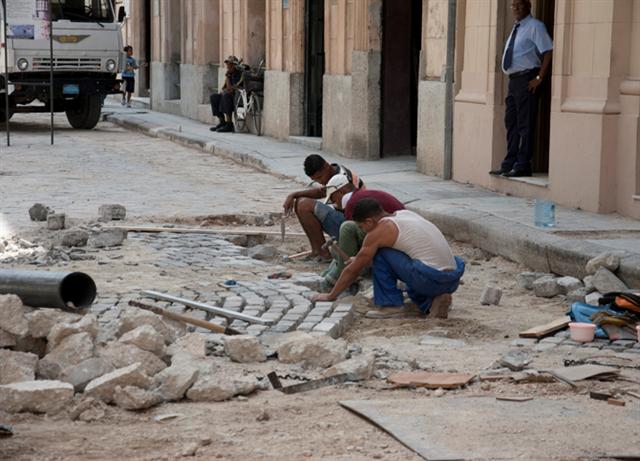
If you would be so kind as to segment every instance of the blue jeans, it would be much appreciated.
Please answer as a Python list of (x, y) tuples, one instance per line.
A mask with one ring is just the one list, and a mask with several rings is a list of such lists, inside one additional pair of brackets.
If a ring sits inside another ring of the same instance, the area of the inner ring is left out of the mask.
[(375, 255), (373, 265), (374, 301), (377, 306), (403, 306), (403, 296), (397, 285), (397, 280), (402, 280), (407, 286), (407, 292), (411, 300), (419, 307), (422, 312), (428, 312), (434, 298), (442, 294), (455, 292), (465, 269), (465, 263), (461, 258), (455, 257), (457, 268), (451, 272), (440, 271), (429, 266), (418, 260), (411, 259), (406, 253), (390, 248), (381, 248)]
[(318, 200), (315, 205), (314, 210), (314, 214), (321, 224), (323, 230), (329, 235), (337, 240), (339, 240), (340, 228), (342, 224), (346, 219), (343, 213), (337, 210), (332, 206), (325, 204)]

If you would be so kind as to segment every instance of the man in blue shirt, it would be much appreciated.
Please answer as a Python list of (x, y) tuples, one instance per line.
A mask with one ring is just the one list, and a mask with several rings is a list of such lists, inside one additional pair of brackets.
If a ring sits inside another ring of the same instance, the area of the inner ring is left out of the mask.
[(511, 6), (515, 19), (515, 23), (504, 50), (502, 62), (503, 72), (509, 76), (508, 95), (506, 99), (505, 125), (507, 132), (507, 153), (499, 170), (490, 171), (490, 174), (508, 177), (532, 176), (531, 160), (533, 156), (534, 136), (538, 105), (537, 90), (549, 73), (551, 65), (553, 44), (544, 24), (531, 16), (531, 2), (527, 0), (513, 0)]
[(210, 102), (212, 110), (212, 114), (220, 120), (218, 125), (210, 128), (211, 131), (220, 132), (234, 132), (234, 128), (233, 124), (232, 115), (234, 108), (234, 92), (238, 85), (242, 84), (242, 71), (238, 68), (239, 60), (234, 56), (230, 56), (224, 61), (227, 71), (225, 75), (225, 82), (221, 91), (210, 96)]

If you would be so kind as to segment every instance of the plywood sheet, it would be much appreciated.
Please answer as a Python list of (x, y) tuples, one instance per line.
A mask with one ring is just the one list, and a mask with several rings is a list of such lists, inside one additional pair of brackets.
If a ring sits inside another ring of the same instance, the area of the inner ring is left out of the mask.
[(571, 320), (569, 316), (564, 316), (546, 324), (537, 326), (522, 332), (518, 335), (522, 338), (540, 338), (548, 335), (554, 332), (558, 331), (567, 327)]

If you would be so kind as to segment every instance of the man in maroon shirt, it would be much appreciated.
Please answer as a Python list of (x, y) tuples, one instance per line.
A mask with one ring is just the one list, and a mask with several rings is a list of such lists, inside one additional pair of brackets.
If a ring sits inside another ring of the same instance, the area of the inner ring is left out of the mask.
[[(363, 245), (365, 234), (352, 219), (354, 207), (359, 201), (365, 198), (375, 199), (388, 214), (396, 211), (405, 209), (404, 205), (393, 196), (383, 191), (364, 189), (357, 189), (345, 175), (336, 175), (330, 179), (326, 187), (326, 198), (325, 203), (333, 203), (336, 209), (344, 211), (346, 221), (341, 224), (337, 244), (343, 252), (350, 257), (355, 256)], [(333, 286), (339, 277), (345, 266), (346, 261), (336, 255), (328, 269), (321, 274), (325, 279), (326, 285)]]

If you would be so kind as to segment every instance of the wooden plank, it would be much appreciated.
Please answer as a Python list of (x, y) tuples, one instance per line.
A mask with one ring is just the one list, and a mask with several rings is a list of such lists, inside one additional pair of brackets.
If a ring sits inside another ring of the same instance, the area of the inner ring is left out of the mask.
[(546, 324), (533, 327), (520, 333), (519, 336), (522, 338), (541, 338), (562, 329), (566, 328), (571, 321), (570, 316), (564, 316)]
[(447, 389), (453, 389), (461, 387), (469, 383), (475, 376), (474, 374), (456, 373), (437, 373), (420, 371), (422, 372), (401, 372), (389, 376), (388, 381), (392, 384), (399, 386), (409, 386), (424, 387), (434, 389), (440, 388)]
[(520, 402), (524, 402), (528, 401), (533, 400), (533, 397), (527, 396), (498, 396), (497, 395), (496, 400), (501, 401)]
[[(193, 233), (208, 234), (231, 235), (273, 235), (282, 236), (281, 231), (273, 231), (254, 229), (225, 229), (203, 228), (171, 228), (157, 227), (135, 226), (126, 227), (122, 226), (109, 226), (108, 228), (116, 228), (124, 230), (128, 232), (153, 233), (159, 233), (163, 232), (172, 233)], [(295, 232), (287, 231), (284, 236), (305, 236), (304, 232)]]

